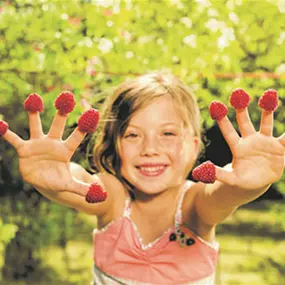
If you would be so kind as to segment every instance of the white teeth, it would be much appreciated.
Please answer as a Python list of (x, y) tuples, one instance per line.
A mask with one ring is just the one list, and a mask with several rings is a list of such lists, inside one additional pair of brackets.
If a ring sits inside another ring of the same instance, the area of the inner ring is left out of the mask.
[(165, 167), (164, 166), (160, 166), (158, 167), (141, 167), (140, 166), (141, 170), (151, 172), (153, 172), (161, 170)]

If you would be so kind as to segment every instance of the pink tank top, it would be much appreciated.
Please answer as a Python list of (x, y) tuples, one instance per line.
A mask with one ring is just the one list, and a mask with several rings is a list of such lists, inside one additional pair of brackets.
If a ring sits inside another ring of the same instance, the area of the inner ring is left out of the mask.
[(152, 242), (146, 245), (142, 244), (142, 239), (135, 224), (131, 219), (131, 201), (129, 197), (126, 201), (124, 212), (122, 217), (116, 219), (100, 230), (94, 229), (94, 284), (108, 284), (169, 285), (192, 285), (196, 284), (203, 285), (210, 285), (214, 284), (214, 278), (218, 255), (218, 242), (209, 243), (203, 240), (188, 229), (182, 226), (182, 214), (181, 207), (184, 195), (191, 185), (192, 181), (186, 181), (184, 188), (179, 197), (175, 217), (175, 224), (164, 232), (161, 236)]

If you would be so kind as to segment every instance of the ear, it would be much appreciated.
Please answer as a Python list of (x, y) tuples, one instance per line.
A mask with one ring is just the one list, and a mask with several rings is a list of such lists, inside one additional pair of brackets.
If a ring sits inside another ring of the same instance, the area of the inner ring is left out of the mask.
[(196, 136), (192, 138), (193, 142), (192, 140), (193, 146), (193, 157), (195, 160), (195, 162), (200, 152), (201, 140), (199, 137)]

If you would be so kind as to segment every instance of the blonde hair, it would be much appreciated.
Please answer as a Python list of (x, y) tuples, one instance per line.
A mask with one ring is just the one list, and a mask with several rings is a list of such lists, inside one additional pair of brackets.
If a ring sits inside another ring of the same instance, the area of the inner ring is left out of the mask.
[(98, 134), (93, 152), (93, 160), (96, 170), (100, 172), (107, 172), (114, 175), (123, 182), (126, 182), (120, 173), (121, 163), (119, 153), (119, 140), (123, 135), (133, 115), (139, 110), (145, 107), (155, 99), (163, 96), (170, 95), (184, 123), (185, 127), (191, 127), (194, 136), (200, 138), (201, 134), (200, 121), (200, 112), (197, 104), (196, 99), (184, 83), (178, 78), (171, 74), (166, 74), (159, 72), (147, 74), (122, 83), (107, 100), (105, 107), (101, 112), (101, 123), (98, 129), (97, 134)]

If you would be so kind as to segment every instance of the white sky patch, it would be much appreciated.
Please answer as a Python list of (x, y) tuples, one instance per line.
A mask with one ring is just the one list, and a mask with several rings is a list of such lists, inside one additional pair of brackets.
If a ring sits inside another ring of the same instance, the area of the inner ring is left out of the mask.
[(134, 57), (134, 53), (131, 51), (127, 51), (126, 54), (126, 58), (128, 58), (129, 59)]
[(49, 9), (49, 5), (48, 4), (44, 4), (43, 6), (42, 4), (42, 10), (44, 11), (48, 11)]
[(151, 35), (147, 35), (149, 36), (143, 36), (139, 37), (138, 42), (140, 44), (145, 44), (150, 42), (154, 40), (155, 36)]
[(238, 24), (239, 23), (239, 19), (236, 13), (232, 12), (229, 13), (229, 18), (234, 24)]
[(113, 47), (113, 43), (112, 41), (108, 39), (102, 38), (102, 40), (101, 38), (99, 42), (98, 49), (104, 54), (105, 54), (109, 52), (110, 52)]
[(211, 6), (211, 5), (210, 1), (206, 0), (196, 0), (196, 4), (197, 3), (203, 7), (203, 8), (206, 7), (204, 8), (209, 7)]
[(164, 40), (162, 38), (158, 38), (157, 40), (157, 44), (161, 45), (164, 44)]
[(173, 64), (174, 63), (178, 63), (179, 62), (179, 58), (177, 56), (173, 56), (172, 59)]
[(281, 45), (284, 41), (285, 39), (285, 32), (281, 32), (279, 38), (277, 40), (277, 44)]
[(111, 27), (115, 24), (111, 21), (107, 21), (107, 26), (109, 27)]
[(168, 21), (167, 23), (167, 27), (173, 27), (173, 22), (172, 21)]
[(212, 8), (209, 8), (208, 11), (208, 16), (211, 17), (215, 17), (219, 15), (219, 14), (216, 9)]
[(225, 27), (225, 23), (220, 21), (215, 20), (217, 19), (212, 18), (208, 20), (205, 25), (207, 28), (214, 32), (216, 32), (222, 28)]
[(93, 42), (91, 38), (87, 37), (86, 38), (85, 36), (84, 41), (85, 46), (90, 47), (94, 46), (93, 45)]
[(196, 35), (190, 35), (186, 36), (183, 40), (183, 44), (184, 43), (193, 48), (196, 48), (197, 47), (196, 38), (197, 38)]
[(278, 8), (281, 13), (285, 13), (285, 1), (283, 0), (279, 0), (278, 5), (277, 3), (278, 7)]
[(182, 17), (180, 20), (181, 24), (182, 22), (186, 27), (187, 28), (191, 28), (192, 26), (192, 21), (187, 17)]
[(144, 60), (143, 58), (143, 64), (146, 65), (150, 62), (149, 61), (146, 57)]
[(234, 41), (235, 40), (235, 36), (234, 31), (232, 28), (223, 28), (222, 31), (222, 35), (218, 38), (217, 43), (219, 47), (219, 48), (223, 49), (229, 46), (230, 45), (230, 41)]
[(61, 15), (61, 19), (63, 20), (67, 20), (69, 18), (68, 14), (64, 13), (62, 14)]
[(278, 67), (277, 66), (276, 72), (279, 73), (285, 73), (285, 64), (284, 63), (282, 64)]

